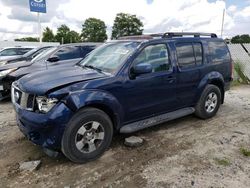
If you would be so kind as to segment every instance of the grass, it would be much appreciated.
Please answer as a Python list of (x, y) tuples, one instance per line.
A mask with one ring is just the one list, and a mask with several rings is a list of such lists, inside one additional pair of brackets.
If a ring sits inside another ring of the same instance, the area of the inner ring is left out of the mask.
[(247, 157), (250, 157), (250, 150), (244, 148), (240, 148), (240, 150), (241, 154), (242, 154)]
[(240, 86), (242, 84), (237, 80), (235, 78), (231, 84), (232, 87), (236, 86)]
[(215, 160), (217, 164), (224, 166), (229, 166), (231, 163), (228, 159), (224, 158), (222, 159), (216, 158), (213, 160)]
[(236, 83), (239, 82), (237, 83), (248, 84), (250, 83), (250, 79), (245, 75), (243, 71), (244, 67), (243, 66), (240, 62), (236, 62), (234, 65), (234, 69), (238, 76), (238, 80), (237, 78)]

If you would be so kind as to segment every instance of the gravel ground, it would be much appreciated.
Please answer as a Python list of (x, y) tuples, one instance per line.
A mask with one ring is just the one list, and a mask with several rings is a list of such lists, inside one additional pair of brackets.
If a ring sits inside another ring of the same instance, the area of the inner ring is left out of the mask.
[[(138, 132), (134, 135), (143, 138), (144, 142), (142, 146), (137, 148), (131, 148), (124, 146), (124, 138), (131, 135), (117, 135), (113, 140), (111, 148), (98, 160), (82, 165), (74, 164), (63, 157), (53, 158), (48, 157), (42, 152), (41, 148), (30, 143), (20, 132), (16, 126), (14, 118), (14, 113), (10, 102), (0, 102), (0, 187), (72, 187), (165, 187), (178, 187), (182, 188), (189, 187), (233, 187), (249, 187), (250, 183), (250, 157), (246, 157), (240, 152), (240, 148), (244, 148), (250, 150), (250, 86), (239, 86), (234, 88), (226, 94), (225, 104), (221, 107), (216, 117), (208, 120), (200, 120), (193, 116), (189, 116)], [(42, 162), (40, 169), (33, 172), (24, 172), (19, 170), (19, 163), (31, 160), (41, 160)]]

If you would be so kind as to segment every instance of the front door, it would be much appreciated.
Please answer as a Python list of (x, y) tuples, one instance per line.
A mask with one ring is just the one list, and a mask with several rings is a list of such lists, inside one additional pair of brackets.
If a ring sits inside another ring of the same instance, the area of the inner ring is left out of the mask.
[(138, 56), (134, 60), (131, 67), (135, 66), (141, 63), (146, 63), (152, 65), (153, 71), (150, 73), (135, 76), (134, 78), (130, 78), (125, 84), (126, 92), (126, 100), (127, 102), (126, 107), (125, 122), (127, 123), (145, 118), (166, 112), (171, 111), (175, 109), (176, 99), (176, 75), (173, 71), (173, 68), (169, 56), (169, 51), (166, 44), (162, 43), (157, 44), (149, 45), (142, 49)]

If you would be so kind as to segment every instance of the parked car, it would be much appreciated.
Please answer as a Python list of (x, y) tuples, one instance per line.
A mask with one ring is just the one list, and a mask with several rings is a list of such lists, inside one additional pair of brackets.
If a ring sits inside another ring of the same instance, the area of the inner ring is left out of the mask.
[(73, 66), (83, 58), (91, 51), (99, 45), (99, 43), (85, 43), (79, 44), (71, 44), (63, 45), (56, 47), (52, 47), (46, 50), (40, 54), (30, 61), (25, 61), (14, 63), (7, 64), (0, 67), (0, 100), (10, 97), (10, 91), (12, 82), (30, 73), (33, 73), (37, 71), (42, 71), (48, 69), (56, 68), (58, 72), (60, 67), (69, 67)]
[(8, 47), (10, 48), (5, 48), (0, 51), (0, 61), (2, 61), (12, 57), (19, 57), (23, 55), (29, 51), (33, 49), (33, 47)]
[(4, 60), (0, 61), (0, 66), (3, 65), (13, 63), (21, 62), (26, 61), (30, 61), (36, 57), (36, 56), (40, 54), (44, 51), (49, 48), (51, 48), (51, 46), (45, 46), (41, 47), (38, 47), (31, 50), (24, 54), (24, 55), (16, 57), (14, 57), (16, 56), (7, 58)]
[(225, 92), (229, 89), (232, 78), (232, 62), (228, 48), (222, 39), (217, 38), (216, 34), (194, 33), (167, 33), (160, 35), (153, 35), (121, 38), (121, 40), (108, 42), (95, 50), (76, 66), (59, 70), (51, 70), (44, 72), (38, 72), (24, 77), (12, 84), (12, 99), (17, 116), (17, 123), (21, 131), (34, 143), (43, 146), (47, 151), (62, 151), (67, 158), (76, 163), (83, 163), (100, 157), (109, 146), (115, 132), (130, 133), (194, 113), (198, 117), (204, 119), (213, 117), (217, 112), (220, 106), (224, 101)]

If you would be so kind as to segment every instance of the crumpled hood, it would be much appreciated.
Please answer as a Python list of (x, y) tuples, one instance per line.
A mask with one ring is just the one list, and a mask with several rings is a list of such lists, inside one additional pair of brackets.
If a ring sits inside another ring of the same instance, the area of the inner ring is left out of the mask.
[(54, 69), (43, 71), (42, 71), (27, 75), (18, 80), (17, 84), (19, 88), (23, 91), (31, 94), (42, 95), (46, 94), (49, 91), (63, 86), (69, 84), (76, 82), (85, 81), (100, 78), (107, 77), (107, 75), (105, 75), (94, 70), (82, 68), (78, 66), (73, 66), (75, 67), (70, 67), (58, 69)]
[(32, 64), (30, 61), (19, 61), (15, 63), (13, 63), (2, 65), (0, 67), (0, 71), (1, 71), (14, 68), (19, 68), (29, 66)]

